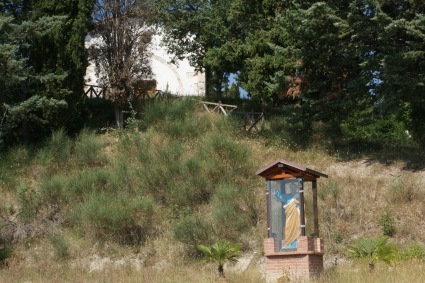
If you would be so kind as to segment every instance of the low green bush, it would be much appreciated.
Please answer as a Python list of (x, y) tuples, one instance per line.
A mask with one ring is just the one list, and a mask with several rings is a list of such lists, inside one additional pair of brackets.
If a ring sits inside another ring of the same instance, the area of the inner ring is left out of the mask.
[(74, 212), (69, 218), (74, 226), (79, 227), (82, 232), (95, 238), (99, 238), (105, 240), (110, 240), (125, 244), (129, 244), (138, 243), (144, 240), (147, 235), (151, 232), (152, 226), (150, 225), (153, 212), (154, 201), (149, 198), (144, 200), (139, 198), (132, 197), (125, 193), (118, 192), (114, 193), (95, 193), (87, 197)]
[(75, 174), (68, 177), (66, 187), (64, 193), (67, 199), (72, 200), (83, 200), (86, 196), (96, 192), (114, 191), (115, 187), (112, 186), (111, 181), (111, 177), (114, 173), (112, 170), (103, 168), (95, 168), (93, 169), (89, 169), (84, 171), (80, 171)]
[(419, 243), (415, 243), (400, 251), (400, 258), (403, 260), (420, 260), (425, 261), (425, 247), (423, 246), (424, 245)]
[(69, 245), (65, 239), (62, 235), (54, 234), (49, 237), (49, 241), (52, 246), (54, 249), (55, 258), (59, 260), (64, 260), (68, 258), (70, 256)]
[(124, 206), (116, 199), (116, 195), (112, 194), (99, 193), (97, 194), (92, 194), (82, 203), (77, 213), (76, 217), (87, 230), (92, 230), (94, 234), (98, 234), (100, 235), (118, 232), (121, 230), (134, 225), (134, 220), (130, 213), (129, 208)]
[(224, 238), (232, 240), (237, 240), (243, 232), (247, 230), (250, 226), (249, 216), (245, 208), (243, 195), (251, 193), (233, 185), (225, 184), (219, 184), (211, 201), (212, 209), (212, 215), (215, 229), (217, 234)]
[(173, 226), (173, 230), (174, 238), (179, 241), (193, 247), (201, 243), (211, 243), (213, 238), (212, 229), (212, 225), (202, 219), (198, 216), (193, 215), (189, 215), (176, 222)]
[(40, 197), (45, 204), (50, 203), (56, 203), (58, 204), (66, 200), (67, 191), (69, 179), (68, 177), (61, 175), (57, 175), (50, 177), (45, 177), (40, 180), (38, 190)]
[(7, 265), (7, 260), (12, 257), (13, 253), (13, 249), (9, 247), (1, 247), (0, 250), (0, 267), (3, 267)]
[(387, 212), (384, 213), (379, 220), (379, 223), (381, 227), (382, 233), (383, 231), (384, 236), (393, 237), (396, 231), (395, 228), (395, 222), (393, 217), (391, 213), (387, 211)]
[(44, 147), (39, 151), (38, 155), (38, 159), (43, 165), (47, 166), (51, 165), (57, 168), (64, 167), (71, 155), (73, 143), (71, 139), (67, 134), (64, 129), (60, 129), (60, 130), (53, 132), (51, 136), (47, 141)]
[(243, 162), (247, 161), (247, 157), (249, 156), (249, 152), (246, 148), (239, 144), (229, 137), (225, 137), (219, 133), (213, 133), (213, 134), (206, 136), (203, 140), (202, 152), (205, 154), (205, 157), (212, 157), (222, 161), (227, 162), (231, 164), (243, 164)]
[[(176, 100), (168, 100), (149, 104), (144, 111), (142, 123), (146, 129), (152, 127), (161, 132), (173, 138), (182, 139), (196, 138), (210, 131), (216, 124), (219, 125), (222, 123), (211, 123), (211, 118), (207, 115), (196, 112), (197, 104), (195, 100), (188, 98)], [(225, 117), (219, 117), (218, 121), (226, 121)]]
[(147, 126), (156, 124), (158, 122), (162, 122), (167, 119), (171, 121), (180, 121), (184, 119), (184, 117), (192, 113), (196, 106), (196, 101), (189, 99), (183, 99), (176, 100), (170, 100), (156, 101), (155, 103), (151, 103), (147, 105), (143, 112), (143, 121)]
[(103, 164), (105, 161), (105, 156), (102, 154), (103, 150), (103, 145), (96, 135), (95, 131), (84, 128), (79, 134), (76, 139), (74, 147), (74, 154), (78, 165), (81, 166), (94, 167), (92, 166)]
[(17, 193), (20, 209), (18, 215), (24, 222), (29, 222), (35, 218), (39, 210), (40, 204), (39, 199), (39, 195), (37, 195), (36, 191), (30, 188), (27, 184), (22, 181), (19, 186)]
[(346, 118), (340, 125), (343, 137), (349, 142), (356, 143), (365, 143), (390, 146), (401, 145), (407, 145), (412, 143), (411, 139), (407, 133), (404, 123), (394, 115), (389, 115), (383, 116), (378, 113), (375, 113), (373, 109), (367, 109), (362, 112), (358, 112)]
[(27, 169), (31, 164), (33, 157), (33, 150), (29, 147), (19, 146), (10, 148), (5, 152), (0, 151), (0, 187), (4, 188), (8, 190), (12, 190), (16, 188), (19, 184), (19, 175)]

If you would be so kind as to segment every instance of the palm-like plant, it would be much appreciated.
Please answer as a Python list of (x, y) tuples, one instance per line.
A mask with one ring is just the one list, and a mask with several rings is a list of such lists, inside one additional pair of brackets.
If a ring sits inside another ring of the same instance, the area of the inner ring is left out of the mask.
[(206, 256), (200, 261), (205, 263), (210, 262), (216, 262), (218, 265), (219, 278), (220, 277), (224, 278), (224, 270), (223, 266), (225, 262), (229, 261), (230, 262), (236, 262), (238, 257), (242, 255), (240, 251), (242, 247), (242, 243), (231, 243), (225, 240), (221, 240), (216, 243), (210, 246), (200, 245), (197, 246), (197, 249), (203, 252)]
[(347, 247), (349, 252), (354, 258), (367, 258), (369, 265), (370, 271), (373, 271), (377, 261), (382, 261), (388, 264), (392, 264), (395, 260), (397, 256), (397, 250), (395, 246), (388, 243), (388, 237), (383, 237), (375, 239), (366, 238), (360, 239), (355, 245)]

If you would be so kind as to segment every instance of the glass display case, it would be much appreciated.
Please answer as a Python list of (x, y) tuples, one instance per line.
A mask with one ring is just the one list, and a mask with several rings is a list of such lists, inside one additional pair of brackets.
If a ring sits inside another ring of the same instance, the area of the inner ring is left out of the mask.
[(298, 178), (293, 179), (273, 180), (269, 180), (269, 186), (270, 191), (268, 195), (269, 199), (269, 216), (271, 235), (275, 240), (275, 251), (295, 251), (297, 247), (297, 240), (301, 234), (301, 223), (300, 198), (300, 190), (302, 187), (302, 179)]

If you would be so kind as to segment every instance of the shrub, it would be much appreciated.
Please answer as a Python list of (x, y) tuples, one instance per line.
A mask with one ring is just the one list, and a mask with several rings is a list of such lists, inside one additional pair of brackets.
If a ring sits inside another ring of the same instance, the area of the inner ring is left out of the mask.
[(68, 178), (66, 187), (63, 193), (68, 199), (73, 200), (82, 200), (86, 196), (91, 194), (95, 192), (99, 192), (114, 191), (114, 187), (111, 188), (111, 178), (112, 172), (106, 169), (97, 169), (95, 168), (82, 171)]
[(385, 212), (381, 217), (379, 220), (379, 223), (381, 227), (382, 231), (385, 237), (386, 236), (390, 237), (394, 236), (395, 232), (395, 228), (394, 226), (395, 222), (391, 213), (389, 212)]
[(168, 200), (170, 205), (175, 205), (179, 207), (189, 207), (195, 205), (200, 204), (200, 202), (197, 196), (198, 191), (197, 191), (195, 187), (189, 185), (177, 183), (173, 186), (169, 186), (166, 191), (167, 200)]
[(342, 133), (346, 140), (350, 142), (360, 142), (374, 144), (395, 146), (393, 145), (406, 145), (412, 142), (406, 132), (406, 128), (403, 122), (394, 115), (386, 115), (385, 117), (379, 114), (374, 112), (374, 109), (370, 108), (361, 112), (357, 112), (344, 120), (340, 125)]
[(249, 157), (249, 152), (246, 148), (227, 137), (225, 137), (219, 133), (215, 133), (206, 137), (203, 142), (203, 151), (207, 156), (210, 155), (218, 160), (232, 164), (244, 164), (247, 160), (248, 155)]
[(243, 201), (242, 194), (248, 193), (250, 192), (244, 192), (240, 189), (232, 185), (220, 184), (217, 188), (211, 202), (212, 208), (212, 214), (217, 234), (222, 237), (234, 240), (237, 240), (243, 231), (249, 228), (250, 224), (246, 210), (243, 209)]
[(394, 204), (406, 203), (411, 202), (415, 199), (425, 196), (425, 195), (421, 195), (422, 190), (417, 189), (422, 187), (420, 179), (409, 174), (410, 175), (405, 175), (401, 176), (394, 180), (394, 181), (389, 188), (389, 195), (388, 197), (390, 202)]
[(192, 138), (197, 137), (211, 129), (212, 124), (208, 116), (196, 114), (196, 101), (189, 98), (182, 98), (184, 99), (163, 101), (149, 104), (144, 111), (143, 123), (145, 128), (152, 127), (174, 138), (182, 139), (185, 138)]
[(150, 103), (144, 111), (143, 122), (148, 126), (156, 124), (159, 121), (163, 122), (164, 120), (168, 119), (171, 121), (181, 121), (184, 117), (193, 112), (197, 103), (191, 99), (180, 99), (178, 100), (170, 100), (158, 101), (154, 103)]
[(38, 197), (35, 191), (28, 187), (25, 183), (21, 182), (21, 183), (18, 189), (18, 198), (20, 206), (19, 216), (23, 221), (28, 222), (30, 221), (37, 215), (39, 207)]
[(116, 190), (126, 191), (130, 190), (131, 187), (132, 189), (132, 182), (133, 182), (131, 166), (129, 166), (129, 164), (128, 160), (127, 160), (122, 157), (118, 157), (115, 166), (110, 170), (108, 170), (109, 177), (108, 180), (109, 181), (108, 186), (107, 184), (108, 189), (113, 190), (118, 189)]
[[(135, 213), (139, 214), (139, 221), (141, 218), (145, 218), (144, 221), (148, 224), (151, 217), (154, 213), (154, 208), (155, 210), (156, 203), (153, 197), (149, 196), (146, 196), (142, 198), (136, 198), (134, 199), (132, 204), (132, 208)], [(140, 215), (140, 213), (144, 215), (144, 216)]]
[(199, 126), (196, 120), (191, 120), (187, 119), (184, 123), (179, 122), (169, 121), (165, 124), (164, 131), (169, 135), (175, 138), (194, 137), (198, 136), (200, 134), (202, 127), (199, 127)]
[(0, 185), (5, 188), (10, 189), (16, 188), (19, 184), (19, 174), (25, 170), (27, 166), (29, 166), (32, 159), (32, 155), (31, 151), (28, 147), (18, 146), (3, 152), (0, 151)]
[(68, 244), (63, 236), (55, 234), (54, 234), (49, 237), (49, 241), (53, 248), (54, 248), (54, 252), (56, 259), (63, 260), (69, 257), (70, 254), (69, 249), (69, 244)]
[(203, 140), (199, 150), (199, 156), (206, 161), (204, 164), (204, 169), (207, 174), (207, 177), (209, 181), (215, 184), (233, 182), (236, 176), (248, 174), (252, 172), (253, 170), (249, 161), (250, 152), (242, 145), (237, 143), (233, 140), (218, 133), (210, 134)]
[[(286, 115), (277, 115), (270, 117), (266, 117), (266, 121), (264, 124), (263, 130), (261, 131), (261, 135), (267, 137), (267, 141), (274, 145), (281, 146), (283, 145), (292, 147), (293, 148), (302, 148), (306, 147), (309, 143), (311, 139), (311, 131), (305, 127), (304, 123), (299, 121), (291, 121), (286, 113)], [(287, 112), (291, 112), (294, 110), (290, 110)], [(294, 113), (290, 114), (294, 116)]]
[(344, 238), (344, 233), (341, 231), (338, 230), (334, 232), (332, 236), (334, 237), (332, 237), (334, 241), (334, 242), (338, 244), (342, 243), (342, 242)]
[(106, 238), (115, 234), (117, 234), (127, 227), (134, 225), (134, 220), (131, 215), (131, 214), (127, 208), (117, 202), (115, 196), (103, 193), (98, 194), (92, 194), (86, 201), (82, 203), (80, 208), (76, 213), (75, 218), (79, 220), (75, 222), (84, 227), (85, 232), (102, 238)]
[(104, 193), (92, 194), (81, 204), (80, 208), (75, 211), (71, 218), (75, 226), (80, 226), (85, 234), (91, 235), (95, 238), (100, 238), (106, 240), (113, 240), (124, 244), (131, 243), (138, 243), (143, 240), (149, 233), (150, 220), (153, 213), (153, 201), (149, 199), (143, 200), (136, 198), (124, 193)]
[(419, 260), (425, 260), (425, 247), (422, 245), (418, 243), (415, 243), (400, 252), (400, 258), (404, 260), (410, 260), (414, 259)]
[(40, 200), (43, 202), (44, 206), (46, 206), (50, 204), (55, 205), (60, 205), (62, 201), (66, 201), (66, 194), (67, 194), (66, 190), (68, 183), (68, 178), (64, 176), (60, 175), (56, 175), (51, 177), (45, 177), (40, 180), (39, 187), (38, 191)]
[(179, 241), (186, 244), (194, 247), (200, 243), (210, 243), (212, 239), (212, 229), (211, 225), (199, 217), (197, 216), (189, 215), (176, 222), (173, 226), (173, 230), (174, 238)]
[(103, 150), (103, 145), (97, 137), (94, 131), (84, 128), (79, 134), (75, 142), (74, 152), (76, 160), (79, 165), (92, 166), (104, 163), (105, 157), (101, 154)]
[(319, 190), (318, 191), (318, 196), (321, 200), (325, 201), (328, 196), (331, 196), (335, 204), (339, 203), (338, 202), (338, 199), (340, 195), (341, 191), (341, 189), (337, 183), (335, 182), (328, 182), (324, 187)]
[(6, 266), (7, 264), (7, 260), (12, 257), (13, 253), (13, 249), (9, 247), (1, 247), (0, 250), (0, 267)]
[(42, 164), (47, 165), (47, 166), (53, 163), (57, 168), (65, 165), (70, 157), (72, 148), (72, 141), (66, 133), (64, 129), (60, 129), (60, 130), (53, 132), (51, 136), (47, 141), (45, 146), (39, 151), (38, 157)]

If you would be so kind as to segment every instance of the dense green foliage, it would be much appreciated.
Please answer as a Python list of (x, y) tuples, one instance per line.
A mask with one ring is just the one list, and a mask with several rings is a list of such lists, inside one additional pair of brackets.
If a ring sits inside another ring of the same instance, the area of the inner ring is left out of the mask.
[(251, 98), (264, 106), (297, 104), (299, 110), (294, 113), (294, 121), (302, 121), (305, 130), (311, 130), (313, 122), (322, 121), (329, 124), (335, 135), (345, 135), (349, 141), (363, 139), (362, 133), (366, 131), (366, 142), (374, 142), (382, 138), (399, 142), (410, 138), (404, 131), (409, 131), (413, 139), (423, 144), (425, 139), (425, 132), (422, 121), (425, 103), (422, 98), (425, 89), (424, 56), (425, 21), (424, 16), (425, 5), (420, 1), (409, 0), (399, 1), (361, 0), (343, 1), (250, 1), (233, 0), (229, 1), (157, 1), (162, 12), (169, 50), (180, 56), (195, 50), (189, 57), (200, 68), (213, 71), (219, 78), (207, 75), (207, 80), (217, 90), (226, 89), (227, 77), (232, 73), (237, 74), (239, 84), (247, 90)]
[[(189, 1), (156, 0), (157, 5), (160, 12), (160, 20), (165, 32), (165, 43), (171, 53), (177, 58), (182, 58), (186, 56), (197, 69), (206, 71), (207, 94), (216, 99), (221, 99), (228, 84), (230, 74), (241, 72), (240, 76), (245, 78), (258, 85), (266, 86), (257, 80), (256, 72), (263, 73), (270, 69), (265, 64), (259, 65), (257, 58), (268, 50), (271, 50), (266, 39), (270, 39), (268, 30), (275, 24), (273, 18), (281, 9), (280, 1), (252, 1), (248, 3), (244, 1), (209, 1), (205, 0)], [(251, 92), (254, 88), (246, 88)], [(248, 69), (253, 73), (247, 74)]]
[(0, 84), (1, 91), (0, 100), (0, 140), (7, 143), (37, 141), (42, 137), (50, 134), (51, 130), (65, 125), (68, 130), (75, 130), (82, 124), (81, 107), (85, 69), (87, 65), (86, 52), (84, 48), (84, 39), (90, 26), (91, 8), (91, 1), (87, 0), (75, 1), (63, 1), (59, 4), (55, 1), (46, 0), (32, 1), (3, 1), (0, 7)]
[[(154, 18), (163, 28), (165, 45), (175, 59), (188, 58), (192, 65), (206, 73), (207, 95), (216, 100), (228, 97), (236, 100), (241, 86), (249, 93), (252, 109), (279, 112), (283, 109), (292, 125), (299, 125), (307, 136), (318, 123), (324, 123), (330, 130), (330, 138), (344, 143), (389, 145), (418, 143), (425, 144), (425, 128), (422, 123), (425, 103), (422, 97), (425, 90), (424, 71), (425, 5), (418, 0), (388, 1), (375, 0), (325, 1), (278, 1), (266, 0), (245, 2), (241, 0), (221, 1), (172, 1), (166, 0), (144, 1), (124, 7), (136, 8), (132, 13), (120, 11), (122, 1), (63, 1), (59, 4), (52, 0), (8, 1), (0, 3), (0, 140), (2, 144), (39, 140), (61, 126), (68, 132), (81, 128), (85, 118), (83, 109), (93, 112), (82, 99), (83, 78), (87, 63), (84, 39), (92, 25), (92, 15), (97, 23), (93, 31), (103, 36), (105, 50), (97, 49), (98, 66), (102, 66), (110, 97), (115, 102), (118, 125), (123, 126), (122, 108), (128, 103), (136, 79), (149, 77), (146, 44), (150, 39), (152, 29), (140, 29), (140, 40), (126, 40), (134, 37), (135, 26), (152, 26)], [(119, 21), (105, 20), (113, 14)], [(142, 54), (142, 61), (132, 55)], [(89, 117), (96, 117), (96, 113), (89, 113)]]

